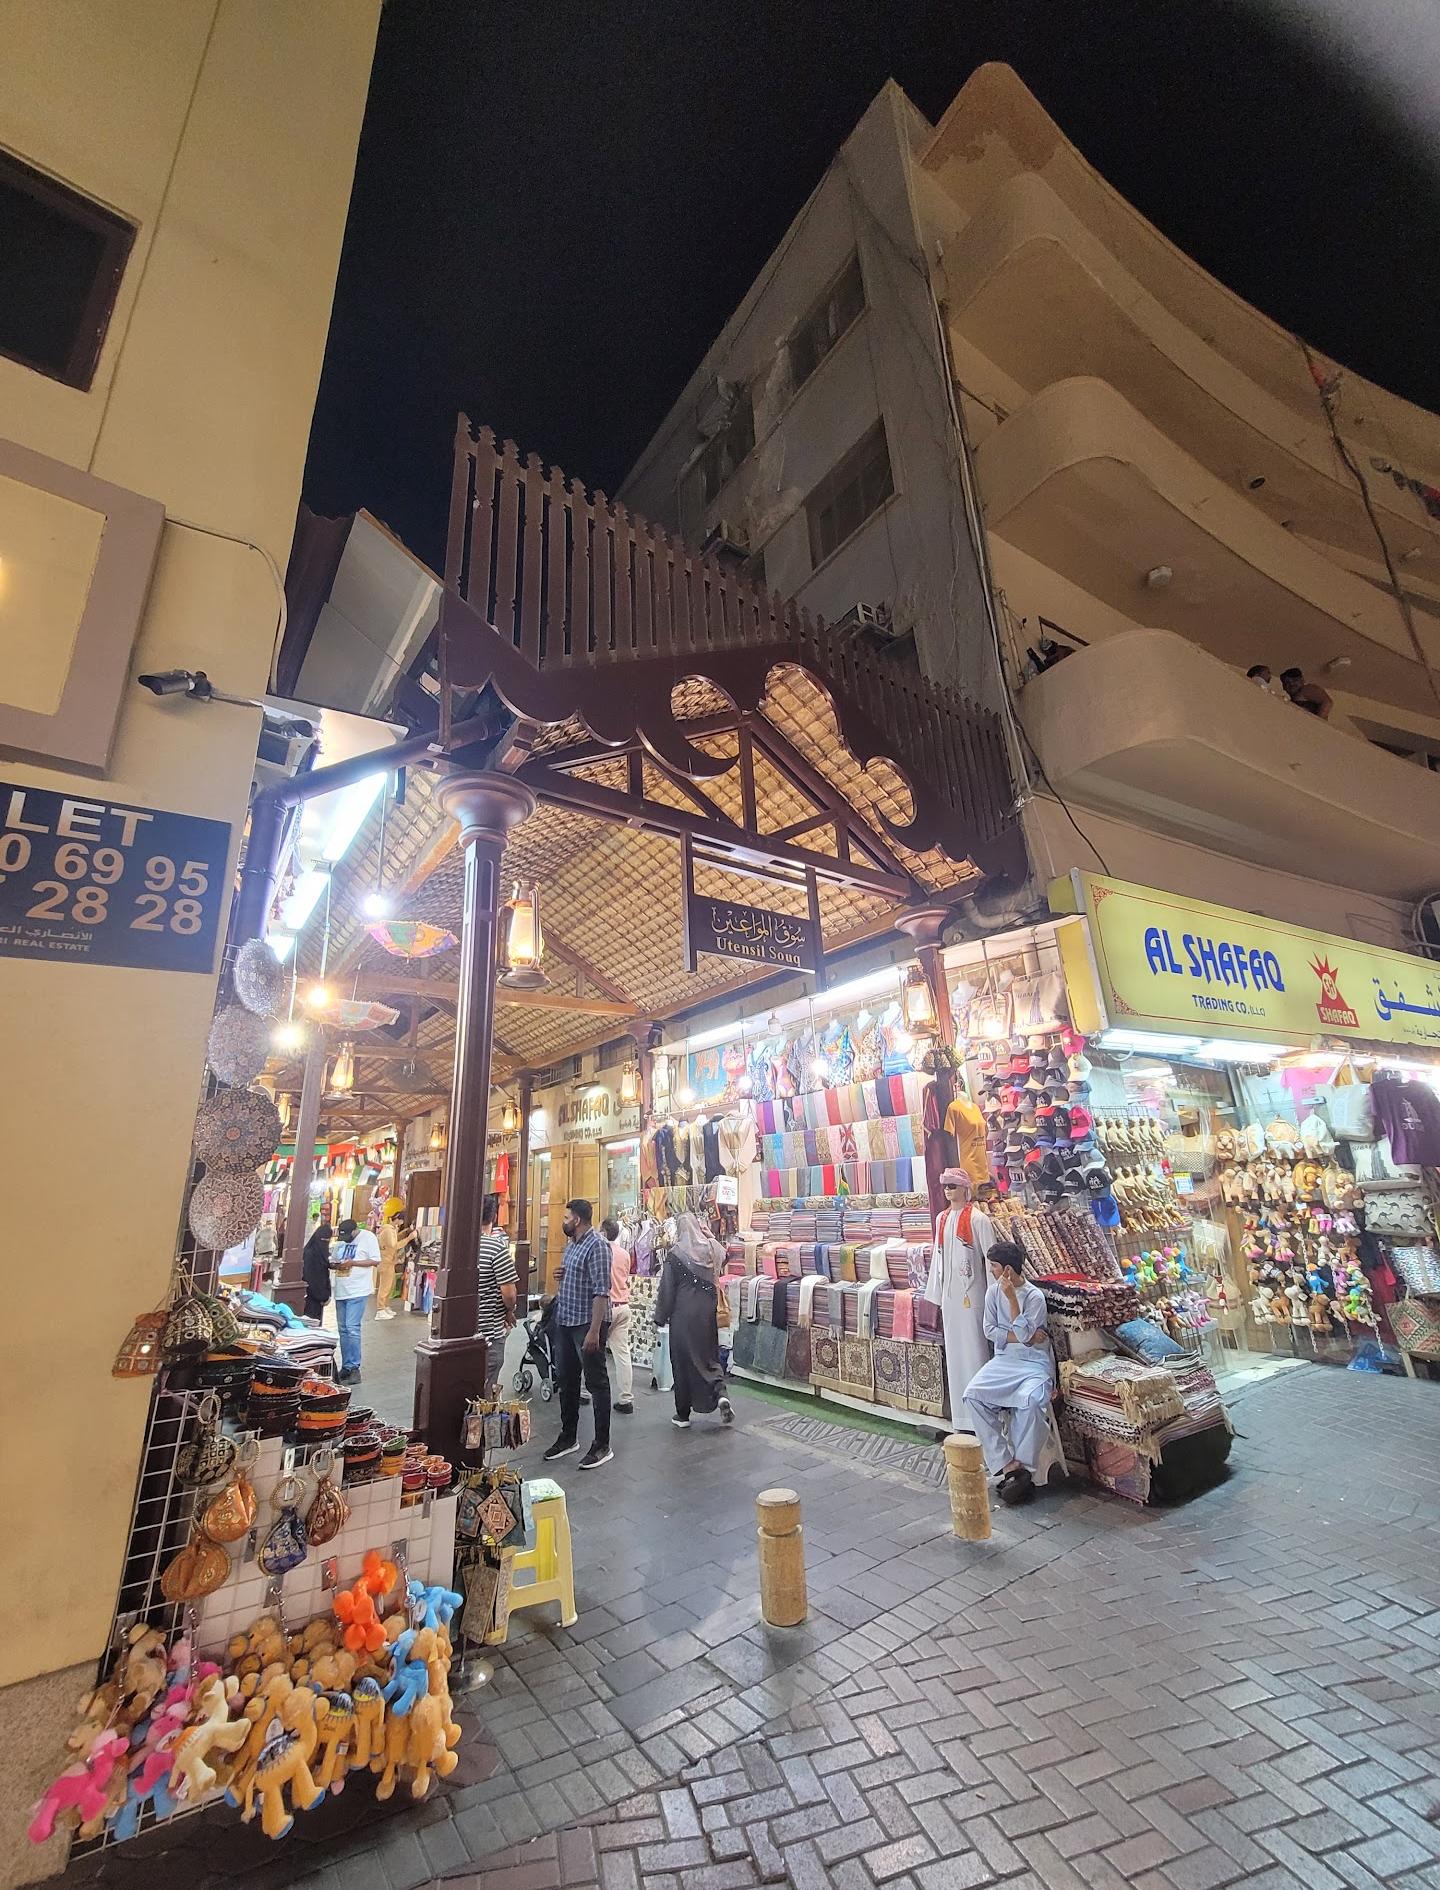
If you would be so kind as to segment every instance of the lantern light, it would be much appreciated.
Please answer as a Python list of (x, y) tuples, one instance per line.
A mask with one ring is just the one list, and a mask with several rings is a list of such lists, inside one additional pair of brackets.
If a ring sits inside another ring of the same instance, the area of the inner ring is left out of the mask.
[(514, 1132), (517, 1127), (518, 1121), (517, 1113), (513, 1102), (507, 1099), (502, 1112), (501, 1125), (502, 1131), (507, 1134)]
[(365, 895), (362, 901), (362, 910), (367, 917), (378, 919), (389, 917), (393, 910), (393, 902), (390, 896), (377, 888)]
[(294, 1021), (288, 1021), (277, 1026), (273, 1032), (271, 1041), (274, 1048), (281, 1051), (294, 1051), (305, 1047), (306, 1035), (303, 1025)]
[(441, 1123), (437, 1122), (432, 1125), (429, 1140), (429, 1146), (432, 1151), (437, 1152), (444, 1150), (446, 1143), (445, 1129)]
[(321, 982), (311, 986), (305, 996), (305, 1003), (312, 1009), (320, 1010), (328, 1008), (334, 1000), (334, 995), (328, 986)]
[(501, 980), (504, 985), (520, 989), (534, 989), (543, 986), (544, 975), (541, 969), (544, 947), (539, 911), (538, 885), (532, 881), (526, 886), (516, 881), (512, 897), (505, 906), (508, 917), (505, 934), (504, 957), (507, 968)]
[(329, 1087), (332, 1093), (349, 1093), (354, 1089), (355, 1077), (353, 1047), (347, 1040), (342, 1046), (334, 1064)]
[(921, 1033), (933, 1029), (935, 1024), (935, 1008), (929, 987), (919, 963), (910, 966), (906, 974), (902, 992), (903, 1010), (906, 1024), (912, 1032)]
[(638, 1068), (631, 1062), (622, 1069), (619, 1086), (619, 1100), (622, 1106), (632, 1106), (640, 1100), (640, 1078)]

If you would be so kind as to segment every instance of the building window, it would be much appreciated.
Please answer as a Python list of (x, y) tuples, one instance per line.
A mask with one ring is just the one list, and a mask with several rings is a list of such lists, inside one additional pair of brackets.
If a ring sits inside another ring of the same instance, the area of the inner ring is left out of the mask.
[(698, 505), (701, 510), (711, 504), (753, 448), (755, 441), (753, 402), (748, 388), (740, 388), (725, 422), (702, 450), (692, 476)]
[(11, 155), (0, 150), (0, 253), (7, 261), (0, 273), (0, 354), (76, 389), (90, 387), (136, 229), (132, 224)]
[(839, 278), (807, 317), (791, 339), (789, 349), (793, 385), (797, 388), (806, 381), (864, 310), (865, 302), (863, 281), (858, 256), (852, 256)]
[(894, 486), (884, 424), (880, 419), (815, 488), (807, 502), (812, 565), (818, 565), (850, 537), (893, 494)]

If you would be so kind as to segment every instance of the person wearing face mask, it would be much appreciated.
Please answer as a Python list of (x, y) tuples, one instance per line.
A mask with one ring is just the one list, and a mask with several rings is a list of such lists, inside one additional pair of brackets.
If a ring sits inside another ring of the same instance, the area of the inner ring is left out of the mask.
[(964, 1390), (964, 1408), (983, 1448), (987, 1468), (998, 1481), (1001, 1500), (1013, 1504), (1030, 1500), (1049, 1439), (1049, 1412), (1055, 1384), (1055, 1360), (1048, 1333), (1048, 1312), (1042, 1292), (1023, 1275), (1023, 1253), (1017, 1244), (996, 1241), (986, 1254), (991, 1280), (984, 1299), (984, 1333), (994, 1347), (994, 1356), (975, 1373)]
[(611, 1395), (605, 1352), (612, 1280), (612, 1261), (609, 1245), (593, 1224), (593, 1206), (588, 1200), (576, 1198), (566, 1204), (561, 1224), (567, 1238), (556, 1302), (556, 1361), (560, 1384), (561, 1434), (543, 1455), (549, 1462), (577, 1451), (581, 1376), (594, 1404), (594, 1439), (591, 1449), (581, 1458), (581, 1469), (597, 1468), (613, 1459), (610, 1443)]

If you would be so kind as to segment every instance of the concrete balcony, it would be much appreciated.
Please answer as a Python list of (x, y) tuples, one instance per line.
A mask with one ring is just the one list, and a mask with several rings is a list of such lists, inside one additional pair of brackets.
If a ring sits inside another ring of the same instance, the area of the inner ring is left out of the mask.
[(1021, 720), (1054, 789), (1068, 801), (1119, 815), (1134, 823), (1259, 864), (1397, 899), (1412, 899), (1440, 888), (1440, 777), (1267, 695), (1200, 649), (1166, 631), (1143, 629), (1118, 635), (1078, 652), (1025, 687), (1020, 704)]
[[(944, 253), (951, 326), (1030, 396), (1057, 382), (1088, 375), (1108, 382), (1155, 426), (1272, 522), (1366, 560), (1376, 557), (1375, 537), (1347, 474), (1339, 467), (1322, 410), (1299, 350), (1293, 347), (1287, 399), (1280, 399), (1162, 301), (1040, 176), (1028, 171), (999, 186)], [(1415, 502), (1381, 478), (1372, 486), (1389, 535), (1408, 550), (1407, 576), (1440, 583), (1440, 524), (1426, 519)]]
[[(1052, 383), (1006, 420), (978, 449), (975, 460), (989, 530), (1127, 615), (1173, 631), (1233, 664), (1269, 663), (1276, 673), (1293, 664), (1313, 672), (1337, 655), (1351, 658), (1354, 691), (1398, 704), (1416, 699), (1424, 684), (1394, 599), (1322, 556), (1271, 520), (1171, 440), (1105, 381), (1083, 376)], [(1417, 624), (1432, 661), (1440, 660), (1440, 625), (1420, 617)], [(1163, 589), (1147, 589), (1146, 572), (1163, 565), (1174, 574)]]

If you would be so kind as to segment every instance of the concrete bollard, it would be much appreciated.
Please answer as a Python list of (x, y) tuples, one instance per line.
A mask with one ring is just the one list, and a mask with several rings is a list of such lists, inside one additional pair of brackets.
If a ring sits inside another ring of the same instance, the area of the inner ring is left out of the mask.
[(982, 1447), (974, 1432), (955, 1432), (946, 1437), (944, 1443), (953, 1532), (959, 1538), (970, 1541), (987, 1540), (992, 1536), (988, 1485)]
[(799, 1625), (807, 1616), (807, 1598), (799, 1495), (791, 1489), (777, 1488), (761, 1491), (756, 1500), (762, 1620), (769, 1626), (784, 1627)]

